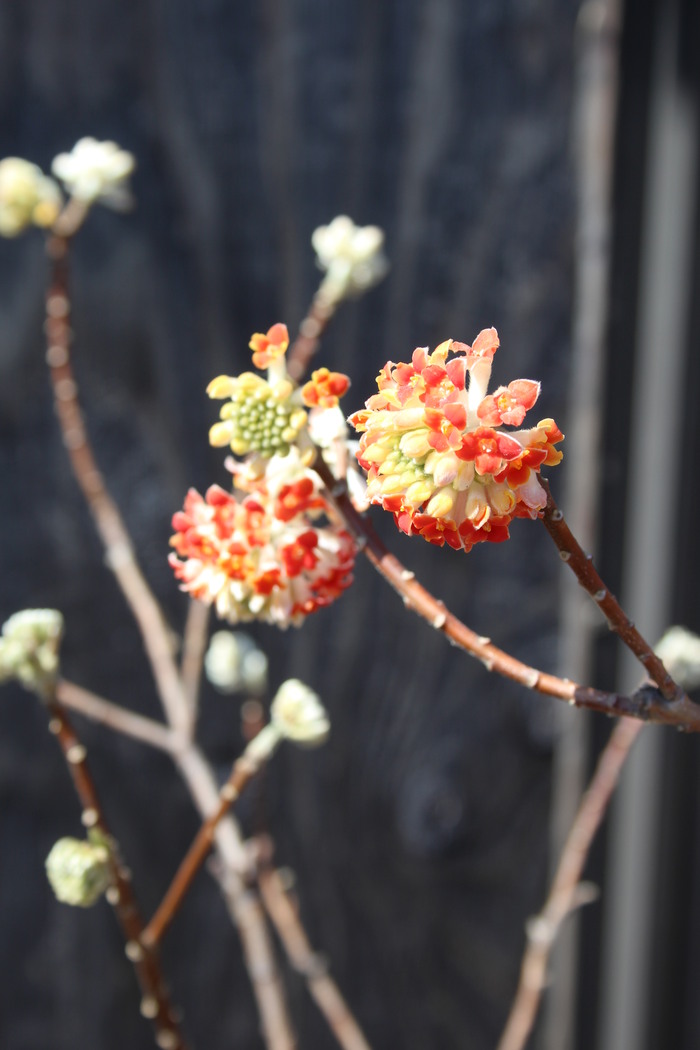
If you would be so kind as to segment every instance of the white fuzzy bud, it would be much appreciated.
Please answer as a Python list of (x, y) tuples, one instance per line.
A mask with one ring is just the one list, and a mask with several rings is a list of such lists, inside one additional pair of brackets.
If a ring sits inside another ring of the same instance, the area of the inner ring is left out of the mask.
[(663, 662), (668, 671), (680, 686), (686, 690), (691, 690), (700, 686), (700, 637), (681, 626), (672, 626), (665, 633), (655, 647), (656, 654)]
[(126, 210), (133, 204), (127, 181), (136, 166), (133, 154), (119, 148), (114, 142), (97, 140), (87, 137), (78, 141), (71, 152), (59, 154), (52, 162), (52, 171), (73, 197), (88, 205), (98, 201), (117, 210)]
[(112, 881), (109, 851), (105, 845), (67, 837), (56, 842), (46, 860), (46, 868), (47, 876), (57, 899), (64, 903), (75, 906), (90, 907), (105, 893)]
[(52, 226), (58, 216), (62, 203), (60, 191), (56, 183), (43, 173), (39, 167), (21, 158), (10, 157), (0, 161), (0, 235), (7, 237), (14, 237), (33, 224), (42, 227)]
[(212, 634), (205, 658), (205, 670), (208, 680), (220, 691), (225, 693), (242, 692), (258, 695), (264, 694), (267, 684), (268, 659), (250, 636), (242, 632), (219, 631)]
[(316, 253), (318, 266), (327, 273), (319, 292), (320, 297), (330, 303), (335, 304), (347, 297), (356, 296), (363, 293), (383, 278), (389, 267), (383, 252), (384, 232), (377, 226), (357, 227), (349, 217), (341, 215), (332, 220), (330, 224), (317, 228), (312, 235), (312, 244)]
[(298, 679), (289, 679), (281, 685), (271, 705), (271, 722), (284, 737), (297, 743), (311, 747), (321, 745), (327, 738), (330, 731), (330, 722), (326, 711), (316, 693)]

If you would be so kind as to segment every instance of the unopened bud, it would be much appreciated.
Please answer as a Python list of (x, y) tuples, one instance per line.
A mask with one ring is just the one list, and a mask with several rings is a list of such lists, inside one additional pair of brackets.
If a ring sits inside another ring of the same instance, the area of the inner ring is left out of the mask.
[(338, 216), (328, 225), (317, 228), (312, 235), (312, 244), (316, 252), (318, 266), (327, 272), (318, 295), (332, 305), (343, 299), (361, 294), (382, 279), (388, 270), (388, 263), (382, 251), (385, 233), (377, 226), (357, 227), (348, 216)]
[(7, 237), (14, 237), (33, 224), (43, 227), (51, 226), (58, 216), (62, 204), (60, 191), (56, 183), (42, 172), (39, 167), (21, 158), (10, 157), (0, 161), (0, 235)]
[(281, 685), (271, 705), (271, 722), (284, 737), (297, 743), (311, 747), (321, 745), (327, 738), (330, 731), (330, 722), (326, 711), (316, 693), (298, 679), (289, 679)]
[(58, 840), (51, 850), (46, 860), (46, 870), (48, 878), (57, 899), (64, 903), (75, 906), (90, 907), (105, 893), (112, 881), (109, 850), (102, 844), (67, 837)]
[(52, 173), (61, 181), (72, 196), (88, 205), (98, 201), (117, 210), (125, 210), (131, 206), (132, 198), (127, 181), (135, 168), (134, 156), (110, 141), (100, 141), (87, 137), (78, 141), (71, 152), (59, 154), (52, 162)]
[(59, 669), (59, 650), (63, 629), (63, 618), (60, 612), (50, 609), (27, 609), (14, 614), (3, 625), (0, 640), (0, 681), (15, 678), (28, 688), (42, 695), (53, 685)]
[(700, 637), (681, 626), (672, 626), (665, 633), (655, 647), (656, 654), (662, 660), (668, 671), (680, 686), (686, 690), (691, 690), (700, 686)]
[(268, 662), (267, 657), (256, 645), (250, 636), (242, 632), (218, 631), (212, 635), (205, 658), (205, 671), (208, 679), (218, 690), (225, 693), (243, 692), (261, 696), (266, 690)]

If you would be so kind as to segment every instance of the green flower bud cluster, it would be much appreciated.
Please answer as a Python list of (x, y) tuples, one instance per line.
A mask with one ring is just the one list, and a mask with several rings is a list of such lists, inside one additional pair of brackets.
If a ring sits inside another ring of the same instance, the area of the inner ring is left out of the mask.
[(56, 897), (59, 901), (73, 906), (90, 907), (103, 895), (112, 882), (112, 877), (109, 848), (103, 843), (82, 840), (66, 837), (57, 841), (51, 850), (45, 862), (47, 876)]
[[(225, 407), (225, 416), (228, 420), (231, 428), (231, 447), (235, 453), (241, 455), (251, 451), (257, 451), (268, 457), (275, 454), (286, 455), (300, 428), (294, 424), (299, 421), (299, 410), (288, 403), (280, 402), (271, 395), (260, 389), (250, 395), (240, 390)], [(301, 422), (305, 422), (305, 414), (301, 413)]]
[(27, 688), (44, 697), (54, 684), (59, 668), (59, 649), (63, 631), (63, 618), (59, 611), (48, 609), (27, 609), (13, 615), (3, 624), (0, 640), (0, 681), (16, 678)]
[(252, 373), (244, 373), (237, 377), (219, 377), (210, 384), (208, 390), (211, 397), (230, 397), (220, 412), (221, 421), (210, 429), (210, 443), (216, 447), (229, 445), (236, 455), (245, 455), (250, 452), (257, 452), (268, 458), (274, 455), (286, 455), (306, 425), (307, 417), (305, 410), (292, 399), (294, 385), (285, 380), (272, 384)]
[(397, 447), (394, 451), (390, 452), (382, 462), (380, 473), (384, 476), (399, 476), (403, 487), (407, 487), (414, 482), (425, 480), (426, 472), (423, 465), (428, 454), (418, 457), (407, 456)]

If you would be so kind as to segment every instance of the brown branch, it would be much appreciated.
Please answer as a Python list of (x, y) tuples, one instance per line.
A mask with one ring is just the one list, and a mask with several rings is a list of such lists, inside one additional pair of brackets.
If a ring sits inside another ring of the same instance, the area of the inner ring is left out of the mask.
[(120, 705), (109, 701), (75, 684), (60, 678), (56, 686), (56, 695), (61, 704), (113, 730), (171, 754), (183, 748), (183, 741), (173, 730), (158, 722), (124, 708)]
[(616, 716), (624, 715), (647, 721), (672, 725), (687, 731), (700, 732), (700, 706), (693, 703), (682, 690), (674, 685), (674, 699), (665, 699), (656, 688), (646, 685), (630, 696), (598, 690), (545, 672), (521, 662), (466, 626), (423, 586), (416, 581), (414, 573), (407, 569), (384, 545), (368, 519), (356, 511), (348, 495), (345, 484), (335, 479), (319, 453), (314, 463), (314, 469), (322, 479), (330, 499), (367, 558), (401, 597), (406, 605), (447, 637), (453, 643), (481, 661), (486, 668), (533, 690), (567, 702), (571, 705), (590, 709)]
[(46, 302), (47, 359), (54, 395), (56, 412), (75, 477), (80, 486), (106, 550), (106, 560), (117, 580), (139, 627), (161, 699), (173, 729), (184, 730), (187, 724), (187, 703), (172, 655), (172, 641), (160, 608), (137, 563), (130, 537), (117, 507), (108, 492), (92, 452), (77, 395), (77, 387), (70, 360), (71, 331), (69, 326), (70, 304), (68, 293), (68, 239), (52, 235), (46, 247), (53, 267)]
[(567, 525), (562, 511), (557, 507), (546, 481), (547, 503), (542, 520), (547, 531), (560, 552), (560, 557), (576, 576), (580, 584), (592, 598), (608, 621), (608, 625), (638, 659), (665, 699), (672, 702), (684, 694), (650, 646), (637, 630), (634, 624), (627, 616), (594, 567), (591, 556), (586, 555)]
[(621, 719), (616, 725), (600, 757), (593, 777), (580, 805), (564, 846), (548, 897), (540, 913), (527, 923), (527, 946), (523, 957), (518, 988), (505, 1028), (496, 1050), (523, 1050), (535, 1020), (540, 1000), (546, 984), (548, 958), (562, 922), (576, 906), (581, 877), (592, 841), (602, 821), (628, 755), (643, 726), (639, 721)]
[[(141, 1013), (153, 1022), (157, 1045), (164, 1050), (185, 1050), (185, 1045), (176, 1022), (161, 969), (157, 949), (141, 943), (143, 923), (130, 881), (130, 875), (113, 846), (109, 851), (113, 883), (107, 892), (107, 898), (113, 906), (125, 939), (125, 952), (134, 967), (142, 993)], [(71, 778), (82, 808), (81, 821), (88, 829), (96, 828), (112, 843), (114, 842), (104, 817), (93, 781), (86, 762), (86, 750), (75, 733), (62, 706), (56, 698), (50, 698), (47, 702), (50, 732), (55, 735), (63, 753)]]
[(317, 292), (312, 301), (307, 315), (301, 323), (298, 335), (293, 342), (287, 354), (286, 363), (287, 373), (297, 383), (306, 372), (312, 359), (316, 352), (322, 335), (335, 312), (338, 304), (322, 296)]
[(216, 810), (204, 821), (176, 873), (158, 908), (143, 932), (142, 943), (150, 948), (159, 942), (175, 916), (194, 878), (212, 847), (217, 826), (255, 774), (259, 771), (280, 738), (269, 725), (270, 749), (264, 749), (263, 740), (265, 730), (254, 739), (234, 764), (228, 779), (219, 792), (219, 801)]
[(290, 897), (285, 881), (279, 870), (260, 869), (258, 881), (263, 903), (275, 927), (292, 965), (305, 978), (309, 991), (326, 1019), (331, 1030), (343, 1050), (370, 1050), (369, 1044), (336, 984), (327, 972), (325, 961), (313, 950), (300, 920), (297, 907)]

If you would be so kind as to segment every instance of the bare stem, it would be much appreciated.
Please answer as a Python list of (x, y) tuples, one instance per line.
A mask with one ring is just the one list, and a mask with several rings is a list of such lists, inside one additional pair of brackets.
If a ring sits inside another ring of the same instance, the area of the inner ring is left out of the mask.
[(307, 315), (301, 323), (298, 335), (288, 351), (286, 365), (288, 374), (295, 382), (299, 381), (306, 372), (312, 359), (316, 352), (322, 335), (335, 312), (338, 304), (322, 296), (317, 292), (310, 305)]
[(602, 821), (628, 755), (643, 726), (641, 722), (623, 718), (616, 725), (599, 759), (594, 775), (582, 800), (564, 846), (548, 897), (540, 913), (527, 923), (527, 946), (523, 957), (518, 989), (504, 1030), (496, 1050), (523, 1050), (534, 1023), (547, 978), (547, 962), (560, 927), (567, 915), (577, 906), (582, 872), (594, 837)]
[(172, 754), (182, 749), (183, 743), (181, 738), (171, 729), (156, 721), (131, 711), (73, 683), (61, 679), (57, 682), (56, 691), (57, 697), (63, 706), (71, 709), (120, 733), (131, 737), (151, 746)]
[(52, 263), (52, 274), (46, 302), (47, 357), (54, 394), (56, 412), (74, 473), (84, 495), (105, 548), (107, 564), (112, 569), (139, 627), (161, 699), (173, 729), (184, 731), (188, 723), (187, 702), (172, 656), (172, 641), (161, 610), (138, 565), (128, 532), (117, 507), (108, 492), (92, 452), (77, 395), (77, 387), (70, 360), (71, 331), (69, 326), (70, 302), (68, 294), (68, 239), (54, 235), (48, 242), (48, 253)]
[(189, 709), (189, 733), (193, 734), (196, 725), (203, 661), (206, 648), (210, 610), (204, 603), (191, 598), (184, 630), (181, 663), (181, 675)]
[(680, 688), (673, 683), (673, 699), (667, 699), (655, 687), (645, 686), (630, 696), (603, 691), (555, 676), (523, 663), (491, 643), (490, 639), (478, 635), (447, 610), (445, 606), (415, 579), (415, 574), (406, 568), (385, 546), (367, 518), (357, 512), (348, 496), (345, 484), (334, 477), (319, 453), (313, 466), (326, 487), (328, 496), (367, 558), (403, 599), (404, 604), (445, 635), (453, 643), (481, 661), (486, 668), (533, 690), (565, 701), (574, 706), (588, 708), (616, 716), (625, 715), (647, 721), (674, 725), (687, 731), (700, 732), (700, 705), (694, 704)]
[[(229, 913), (239, 932), (247, 970), (258, 1007), (266, 1046), (271, 1050), (293, 1050), (297, 1045), (288, 1014), (284, 989), (269, 932), (258, 894), (250, 886), (243, 876), (249, 865), (249, 859), (236, 821), (230, 814), (219, 821), (215, 831), (216, 863), (211, 866), (212, 873), (218, 882)], [(173, 757), (202, 818), (206, 819), (217, 810), (220, 800), (218, 788), (209, 763), (196, 745), (190, 743), (184, 750)]]
[[(115, 846), (110, 851), (113, 884), (108, 893), (108, 900), (112, 903), (126, 942), (126, 956), (133, 964), (142, 993), (141, 1012), (152, 1021), (155, 1029), (158, 1046), (172, 1050), (185, 1050), (185, 1045), (173, 1014), (157, 951), (154, 947), (141, 944), (143, 924), (131, 884), (128, 870), (122, 863)], [(62, 706), (55, 697), (47, 701), (50, 731), (57, 737), (82, 808), (82, 822), (88, 828), (97, 828), (113, 843), (86, 760), (86, 750), (78, 738)]]
[(280, 738), (275, 729), (268, 725), (248, 746), (243, 754), (234, 764), (228, 779), (220, 791), (217, 809), (204, 821), (176, 873), (161, 903), (143, 932), (142, 938), (143, 944), (152, 947), (158, 943), (171, 923), (185, 896), (194, 878), (212, 847), (217, 826), (240, 795), (242, 791), (262, 766), (274, 749)]
[(580, 584), (594, 600), (607, 620), (609, 626), (640, 662), (665, 699), (671, 702), (684, 694), (650, 646), (627, 616), (594, 567), (591, 556), (586, 555), (566, 523), (563, 513), (557, 506), (545, 481), (547, 503), (542, 520), (547, 531), (559, 550), (561, 558), (576, 576)]
[(328, 973), (326, 961), (313, 950), (300, 920), (298, 908), (291, 898), (287, 884), (281, 872), (270, 868), (259, 871), (258, 880), (262, 901), (273, 923), (293, 967), (305, 978), (309, 991), (326, 1019), (339, 1045), (345, 1050), (370, 1050), (369, 1044), (336, 984)]

